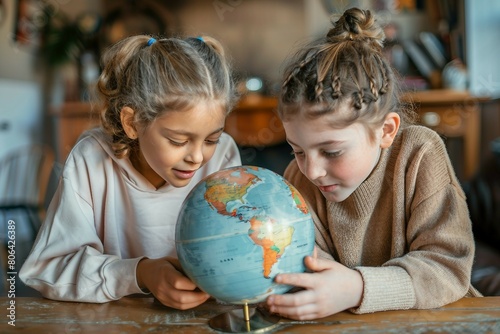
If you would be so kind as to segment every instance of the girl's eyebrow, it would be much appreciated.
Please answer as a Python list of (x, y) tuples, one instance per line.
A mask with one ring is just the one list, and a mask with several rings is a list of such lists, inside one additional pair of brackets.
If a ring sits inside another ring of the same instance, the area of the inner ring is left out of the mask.
[[(175, 134), (189, 136), (195, 135), (197, 134), (188, 131), (182, 130), (178, 130), (170, 129), (165, 127), (165, 128), (162, 129)], [(218, 129), (209, 134), (209, 136), (217, 134), (221, 132), (223, 132), (224, 128), (222, 127)]]
[(209, 136), (217, 134), (221, 132), (223, 132), (224, 128), (225, 127), (222, 127), (209, 134)]
[[(326, 141), (320, 142), (313, 145), (313, 147), (316, 147), (330, 145), (334, 144), (337, 145), (344, 143), (345, 141), (332, 140), (328, 140)], [(287, 138), (287, 142), (292, 145), (296, 146), (300, 146), (294, 143), (294, 142)]]

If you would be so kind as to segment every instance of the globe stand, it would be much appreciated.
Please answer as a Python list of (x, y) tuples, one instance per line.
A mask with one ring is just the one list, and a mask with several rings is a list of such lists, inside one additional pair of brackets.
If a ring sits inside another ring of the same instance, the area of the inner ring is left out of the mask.
[(218, 315), (212, 318), (209, 322), (210, 328), (220, 331), (230, 333), (261, 333), (270, 330), (276, 326), (280, 320), (280, 317), (271, 314), (259, 308), (250, 308), (246, 302), (241, 309), (237, 309), (224, 313)]

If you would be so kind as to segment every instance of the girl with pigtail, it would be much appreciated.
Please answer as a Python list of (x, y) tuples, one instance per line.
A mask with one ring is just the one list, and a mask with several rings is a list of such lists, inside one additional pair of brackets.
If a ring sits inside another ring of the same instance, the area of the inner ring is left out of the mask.
[(297, 287), (298, 292), (268, 297), (267, 304), (271, 311), (293, 319), (304, 320), (323, 317), (348, 309), (356, 313), (403, 309), (422, 309), (439, 307), (468, 295), (479, 296), (470, 281), (474, 252), (474, 243), (465, 196), (455, 175), (442, 139), (430, 129), (412, 124), (412, 112), (401, 107), (394, 73), (381, 53), (385, 35), (370, 11), (351, 8), (338, 19), (325, 37), (299, 51), (286, 69), (279, 102), (278, 111), (295, 157), (283, 174), (305, 197), (315, 215), (317, 250), (319, 257), (305, 257), (308, 273), (276, 275), (276, 282)]
[(201, 291), (183, 274), (175, 252), (175, 224), (183, 201), (192, 188), (204, 177), (221, 169), (241, 164), (238, 148), (230, 136), (223, 132), (226, 117), (235, 102), (235, 91), (229, 67), (220, 44), (211, 37), (154, 39), (148, 36), (133, 36), (119, 42), (106, 51), (103, 57), (103, 71), (97, 84), (102, 126), (84, 133), (72, 150), (65, 164), (60, 182), (31, 252), (20, 272), (20, 278), (47, 298), (66, 301), (91, 302), (107, 302), (132, 294), (146, 294), (150, 292), (163, 304), (178, 309), (192, 308), (207, 300), (210, 296)]

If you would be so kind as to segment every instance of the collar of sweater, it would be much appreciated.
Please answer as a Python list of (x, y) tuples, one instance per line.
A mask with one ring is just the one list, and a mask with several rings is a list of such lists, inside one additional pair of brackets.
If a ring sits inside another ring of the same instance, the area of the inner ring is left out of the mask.
[(378, 198), (380, 198), (384, 180), (392, 146), (390, 148), (382, 149), (379, 160), (375, 167), (366, 180), (362, 182), (358, 188), (345, 200), (341, 202), (327, 202), (328, 210), (336, 216), (348, 216), (354, 219), (359, 219), (371, 215), (377, 202)]

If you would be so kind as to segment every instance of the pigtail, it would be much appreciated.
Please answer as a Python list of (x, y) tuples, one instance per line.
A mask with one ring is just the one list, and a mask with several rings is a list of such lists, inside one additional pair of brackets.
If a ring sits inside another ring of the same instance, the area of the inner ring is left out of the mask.
[[(372, 56), (370, 54), (369, 58), (370, 58), (367, 62), (364, 55), (363, 57), (362, 55), (361, 62), (362, 66), (368, 79), (370, 92), (374, 97), (376, 100), (378, 97), (378, 91), (376, 83), (375, 74), (375, 68), (374, 70), (372, 64), (374, 60)], [(375, 63), (377, 63), (376, 60)]]
[(311, 50), (311, 51), (307, 53), (303, 60), (296, 66), (292, 69), (285, 80), (282, 85), (282, 87), (286, 87), (290, 80), (294, 77), (310, 62), (315, 58), (320, 51), (321, 50)]
[[(295, 66), (288, 70), (288, 74), (282, 85), (282, 96), (287, 100), (291, 100), (294, 98), (291, 95), (295, 94), (296, 91), (294, 85), (291, 84), (292, 79), (296, 78), (298, 74), (302, 72), (304, 68), (314, 60), (320, 51), (314, 49), (306, 53), (305, 56), (301, 56), (302, 60)], [(311, 91), (316, 91), (316, 88)], [(309, 90), (309, 96), (311, 90)]]
[(381, 95), (388, 93), (390, 84), (391, 84), (390, 79), (391, 74), (389, 74), (391, 71), (388, 64), (380, 59), (382, 58), (378, 58), (376, 59), (379, 65), (382, 69), (381, 71), (382, 79), (382, 84), (380, 89), (379, 92)]
[(238, 97), (235, 87), (234, 79), (231, 73), (230, 63), (226, 57), (224, 49), (221, 43), (213, 37), (208, 36), (189, 37), (186, 40), (198, 53), (204, 60), (203, 62), (206, 75), (207, 84), (210, 86), (211, 98), (224, 100), (224, 106), (228, 114), (231, 111), (237, 101)]
[(201, 36), (195, 38), (204, 43), (208, 46), (210, 47), (222, 57), (225, 57), (225, 52), (223, 47), (221, 43), (217, 40), (216, 39), (209, 36)]
[(121, 108), (129, 103), (121, 98), (122, 94), (128, 83), (125, 74), (130, 67), (132, 61), (148, 44), (149, 36), (136, 36), (122, 40), (109, 48), (104, 54), (101, 61), (101, 65), (103, 69), (96, 86), (100, 109), (100, 119), (102, 128), (112, 136), (112, 147), (117, 157), (123, 157), (128, 155), (130, 148), (137, 144), (137, 140), (128, 138), (122, 126), (120, 116)]

